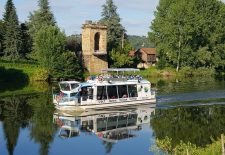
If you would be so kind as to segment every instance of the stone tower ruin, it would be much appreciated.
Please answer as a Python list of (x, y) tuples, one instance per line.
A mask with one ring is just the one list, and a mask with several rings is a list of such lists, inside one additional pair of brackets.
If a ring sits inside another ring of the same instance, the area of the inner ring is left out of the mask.
[(84, 25), (83, 23), (82, 30), (83, 28), (82, 35), (82, 52), (83, 60), (85, 68), (90, 72), (88, 73), (101, 73), (102, 70), (108, 68), (107, 53), (107, 26), (103, 25), (99, 23), (94, 23), (91, 21), (86, 21)]

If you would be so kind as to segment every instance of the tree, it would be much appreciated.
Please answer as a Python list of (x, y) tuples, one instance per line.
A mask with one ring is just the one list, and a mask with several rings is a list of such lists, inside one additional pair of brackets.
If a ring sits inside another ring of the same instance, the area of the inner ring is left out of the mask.
[(81, 36), (79, 35), (70, 35), (72, 36), (68, 36), (66, 40), (66, 48), (65, 46), (66, 50), (68, 50), (76, 53), (82, 50), (81, 40)]
[(128, 57), (129, 51), (131, 51), (133, 48), (129, 42), (125, 42), (125, 46), (124, 48), (120, 47), (116, 48), (117, 49), (112, 49), (111, 54), (110, 52), (110, 57), (112, 61), (112, 62), (111, 66), (114, 67), (118, 68), (123, 67), (130, 67), (132, 66), (134, 62), (134, 58), (133, 58), (129, 56)]
[(27, 54), (31, 52), (32, 48), (32, 41), (31, 37), (29, 33), (29, 30), (26, 24), (27, 23), (23, 23), (20, 25), (21, 33), (21, 51), (20, 53), (23, 58), (25, 58)]
[[(220, 45), (223, 45), (225, 40), (223, 36), (225, 35), (223, 27), (225, 26), (224, 18), (225, 12), (225, 4), (219, 1), (215, 0), (161, 0), (155, 14), (155, 19), (152, 23), (151, 27), (151, 31), (149, 34), (150, 39), (155, 42), (159, 57), (160, 65), (176, 67), (176, 70), (179, 71), (180, 67), (186, 66), (195, 67), (193, 68), (202, 67), (216, 67), (224, 64), (225, 55), (224, 54), (225, 47)], [(202, 58), (209, 55), (212, 57), (206, 62), (196, 63), (197, 60), (199, 62), (198, 56), (204, 56)], [(209, 50), (202, 50), (207, 49)]]
[(56, 61), (56, 63), (54, 69), (53, 76), (57, 78), (62, 78), (69, 79), (76, 78), (82, 80), (83, 77), (80, 76), (82, 71), (82, 64), (79, 64), (79, 62), (74, 52), (66, 51), (65, 53), (64, 51), (60, 57), (60, 61)]
[(1, 19), (0, 22), (0, 57), (3, 52), (3, 47), (4, 49), (3, 44), (3, 42), (4, 38), (3, 40), (4, 34), (4, 23)]
[(46, 26), (37, 32), (37, 33), (34, 40), (34, 47), (35, 55), (40, 65), (46, 69), (50, 75), (56, 78), (63, 78), (61, 77), (68, 78), (80, 77), (81, 66), (75, 54), (75, 53), (70, 52), (66, 51), (65, 50), (66, 37), (64, 33), (60, 31), (60, 29), (54, 26)]
[(29, 19), (28, 25), (31, 36), (34, 38), (36, 33), (42, 28), (42, 27), (52, 25), (50, 26), (55, 26), (56, 24), (54, 17), (54, 16), (50, 10), (49, 4), (48, 0), (39, 0), (38, 3), (39, 9), (30, 14)]
[(113, 0), (106, 0), (106, 3), (102, 6), (103, 10), (102, 13), (102, 17), (100, 21), (106, 25), (107, 27), (108, 40), (107, 41), (108, 46), (108, 51), (110, 51), (114, 48), (117, 48), (118, 45), (122, 44), (123, 39), (126, 37), (126, 33), (125, 35), (126, 30), (124, 28), (121, 24), (120, 22), (120, 18), (117, 12), (117, 6), (114, 5)]
[(6, 4), (4, 16), (4, 29), (5, 27), (4, 41), (3, 41), (5, 49), (4, 48), (4, 53), (5, 57), (7, 57), (11, 60), (15, 60), (19, 58), (20, 47), (21, 43), (21, 37), (19, 25), (18, 18), (16, 11), (16, 9), (12, 1), (13, 0), (8, 0)]
[(149, 40), (146, 36), (140, 36), (132, 35), (128, 35), (128, 39), (132, 46), (133, 46), (135, 50), (145, 47), (147, 48), (151, 47), (155, 47), (155, 45), (151, 42)]
[(56, 62), (61, 61), (60, 58), (61, 54), (64, 52), (65, 48), (66, 37), (65, 34), (60, 31), (60, 29), (54, 26), (46, 26), (41, 28), (37, 33), (34, 39), (34, 46), (35, 56), (42, 67), (44, 67), (52, 75)]

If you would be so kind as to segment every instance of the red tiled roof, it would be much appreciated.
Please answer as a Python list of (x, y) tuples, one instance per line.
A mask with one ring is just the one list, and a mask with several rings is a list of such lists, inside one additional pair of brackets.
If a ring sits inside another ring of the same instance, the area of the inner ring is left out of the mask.
[(132, 57), (135, 56), (135, 51), (130, 51), (128, 55)]
[(156, 48), (141, 48), (140, 51), (142, 51), (146, 53), (147, 54), (156, 54)]

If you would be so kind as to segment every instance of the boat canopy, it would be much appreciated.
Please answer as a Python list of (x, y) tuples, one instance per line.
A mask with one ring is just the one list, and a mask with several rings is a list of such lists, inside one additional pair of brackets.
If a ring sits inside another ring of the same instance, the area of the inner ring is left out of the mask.
[(131, 68), (108, 68), (110, 69), (105, 69), (101, 71), (104, 72), (118, 72), (116, 73), (121, 72), (139, 72), (140, 70), (141, 69)]

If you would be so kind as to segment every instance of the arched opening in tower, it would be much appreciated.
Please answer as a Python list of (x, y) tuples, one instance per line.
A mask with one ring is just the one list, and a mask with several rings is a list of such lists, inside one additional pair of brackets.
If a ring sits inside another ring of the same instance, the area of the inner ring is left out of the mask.
[(100, 33), (98, 31), (95, 35), (95, 47), (94, 48), (95, 52), (99, 52), (100, 36)]

